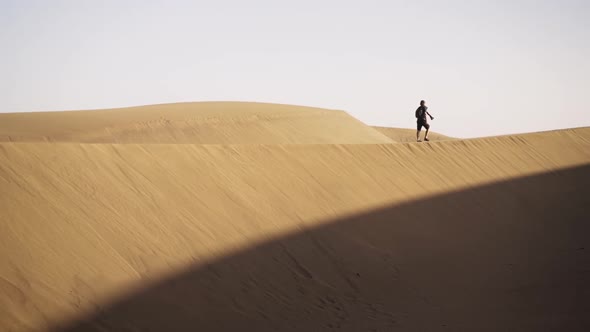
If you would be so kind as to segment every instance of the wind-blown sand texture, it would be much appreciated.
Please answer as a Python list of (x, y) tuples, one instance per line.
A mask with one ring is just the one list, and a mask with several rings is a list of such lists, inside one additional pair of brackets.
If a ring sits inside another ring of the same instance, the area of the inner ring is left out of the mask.
[[(198, 103), (152, 106), (115, 110), (0, 115), (0, 231), (0, 330), (5, 331), (440, 331), (588, 331), (590, 327), (590, 231), (588, 214), (590, 203), (590, 128), (584, 128), (488, 138), (399, 144), (342, 112), (270, 104)], [(171, 121), (165, 125), (134, 127), (138, 123), (161, 117)]]

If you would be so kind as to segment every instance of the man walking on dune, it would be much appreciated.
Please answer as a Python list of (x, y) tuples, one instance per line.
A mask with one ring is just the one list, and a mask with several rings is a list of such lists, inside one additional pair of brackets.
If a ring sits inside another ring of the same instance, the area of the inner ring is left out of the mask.
[(421, 142), (420, 137), (420, 131), (423, 126), (426, 130), (424, 140), (429, 142), (428, 135), (428, 134), (430, 126), (427, 121), (427, 114), (431, 120), (435, 119), (428, 113), (427, 108), (427, 106), (425, 106), (425, 101), (421, 99), (420, 105), (415, 112), (415, 115), (417, 119), (417, 131), (416, 136), (417, 142)]

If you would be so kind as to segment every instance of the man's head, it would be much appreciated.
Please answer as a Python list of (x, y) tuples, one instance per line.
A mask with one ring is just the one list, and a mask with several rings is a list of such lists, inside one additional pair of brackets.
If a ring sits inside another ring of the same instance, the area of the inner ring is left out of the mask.
[(421, 100), (420, 103), (421, 106), (424, 106), (425, 105), (425, 101), (423, 100)]

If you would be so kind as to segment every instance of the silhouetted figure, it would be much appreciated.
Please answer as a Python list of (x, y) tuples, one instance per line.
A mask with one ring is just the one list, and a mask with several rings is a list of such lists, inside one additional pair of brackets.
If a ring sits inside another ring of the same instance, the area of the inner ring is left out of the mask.
[(421, 99), (420, 105), (417, 109), (415, 113), (415, 115), (417, 119), (417, 131), (416, 136), (417, 142), (421, 142), (420, 137), (420, 132), (422, 127), (426, 128), (425, 136), (424, 139), (425, 141), (429, 141), (428, 136), (428, 134), (430, 126), (427, 121), (427, 115), (431, 120), (435, 119), (428, 113), (427, 108), (427, 106), (425, 106), (425, 101)]

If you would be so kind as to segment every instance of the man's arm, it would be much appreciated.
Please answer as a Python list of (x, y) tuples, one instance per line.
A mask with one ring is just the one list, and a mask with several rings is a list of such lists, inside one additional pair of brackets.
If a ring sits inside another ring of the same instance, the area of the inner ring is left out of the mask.
[(432, 121), (434, 117), (430, 115), (430, 114), (427, 110), (426, 113), (430, 118)]

